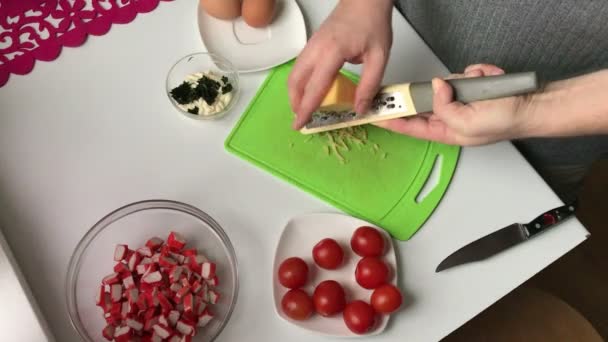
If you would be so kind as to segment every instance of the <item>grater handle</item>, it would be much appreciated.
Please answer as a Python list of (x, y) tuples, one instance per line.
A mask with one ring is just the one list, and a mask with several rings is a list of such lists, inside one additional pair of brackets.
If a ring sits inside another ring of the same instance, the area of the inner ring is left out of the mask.
[[(522, 72), (503, 75), (471, 78), (467, 78), (446, 80), (454, 89), (454, 97), (458, 102), (468, 103), (476, 101), (493, 99), (520, 95), (536, 91), (539, 87), (539, 83), (535, 72)], [(410, 84), (410, 93), (416, 112), (420, 113), (432, 111), (433, 105), (433, 91), (431, 82), (418, 82)]]

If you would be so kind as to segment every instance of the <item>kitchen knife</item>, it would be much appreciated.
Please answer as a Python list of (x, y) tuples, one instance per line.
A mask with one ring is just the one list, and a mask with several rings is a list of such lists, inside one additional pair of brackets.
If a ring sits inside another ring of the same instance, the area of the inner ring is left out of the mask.
[(574, 215), (577, 205), (576, 200), (575, 202), (553, 209), (542, 214), (529, 223), (525, 224), (515, 223), (501, 229), (472, 242), (456, 251), (443, 260), (437, 267), (436, 272), (440, 272), (446, 269), (456, 266), (472, 262), (484, 260), (520, 243), (524, 242), (554, 227), (560, 223)]
[[(313, 113), (312, 119), (300, 130), (304, 134), (309, 134), (366, 124), (379, 121), (414, 115), (432, 111), (433, 96), (432, 82), (405, 83), (382, 87), (372, 102), (371, 110), (367, 113), (362, 115), (356, 114), (352, 108), (338, 111), (327, 111), (319, 110)], [(536, 72), (523, 72), (503, 75), (445, 80), (453, 87), (455, 99), (463, 103), (500, 98), (524, 94), (535, 91), (539, 88)]]

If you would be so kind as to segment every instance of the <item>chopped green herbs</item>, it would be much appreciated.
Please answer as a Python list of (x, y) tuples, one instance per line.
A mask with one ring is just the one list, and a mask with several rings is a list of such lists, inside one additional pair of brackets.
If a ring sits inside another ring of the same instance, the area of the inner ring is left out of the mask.
[(195, 89), (197, 93), (208, 105), (212, 105), (215, 101), (219, 93), (220, 83), (206, 76), (201, 77), (198, 81)]
[[(199, 114), (202, 105), (199, 101), (203, 101), (210, 106), (214, 106), (220, 96), (229, 93), (233, 91), (233, 87), (226, 75), (220, 78), (211, 72), (206, 74), (198, 73), (187, 76), (185, 81), (170, 91), (171, 96), (180, 106), (184, 110), (192, 114)], [(221, 109), (225, 105), (222, 101)], [(203, 109), (208, 107), (202, 106)]]
[(229, 83), (225, 83), (225, 84), (222, 88), (221, 90), (223, 95), (224, 94), (231, 92), (233, 89), (232, 85)]
[(171, 95), (177, 103), (184, 105), (192, 102), (196, 100), (196, 96), (191, 86), (188, 82), (185, 81), (177, 87), (171, 90)]

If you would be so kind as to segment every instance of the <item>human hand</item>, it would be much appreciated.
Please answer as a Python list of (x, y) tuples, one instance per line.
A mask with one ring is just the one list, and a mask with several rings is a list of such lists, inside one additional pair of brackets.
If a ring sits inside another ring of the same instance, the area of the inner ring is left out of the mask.
[[(433, 112), (412, 117), (377, 122), (375, 125), (400, 133), (418, 138), (456, 145), (481, 145), (504, 140), (519, 138), (526, 135), (528, 114), (527, 110), (529, 96), (519, 96), (490, 100), (473, 102), (468, 104), (453, 101), (453, 88), (443, 80), (436, 78), (433, 82), (434, 99), (433, 104)], [(497, 66), (485, 64), (477, 64), (466, 67), (464, 74), (452, 75), (450, 78), (490, 76), (504, 74), (503, 70)]]
[(391, 20), (392, 16), (392, 0), (341, 0), (329, 17), (312, 37), (297, 59), (288, 81), (289, 96), (292, 109), (297, 115), (293, 125), (294, 129), (301, 129), (310, 119), (313, 111), (317, 109), (329, 89), (339, 70), (345, 62), (364, 64), (361, 79), (356, 90), (355, 109), (358, 113), (366, 112), (380, 85), (392, 42)]

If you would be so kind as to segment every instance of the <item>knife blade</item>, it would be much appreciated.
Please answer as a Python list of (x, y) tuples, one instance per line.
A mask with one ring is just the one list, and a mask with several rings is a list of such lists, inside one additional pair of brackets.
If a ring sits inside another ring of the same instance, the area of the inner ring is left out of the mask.
[[(397, 84), (382, 87), (373, 100), (371, 108), (367, 114), (356, 114), (352, 108), (338, 111), (326, 111), (318, 110), (314, 112), (311, 119), (300, 131), (304, 134), (311, 134), (360, 125), (419, 114), (432, 111), (433, 105), (433, 98), (432, 81)], [(536, 91), (540, 86), (535, 72), (521, 72), (510, 74), (472, 78), (453, 79), (445, 80), (453, 87), (455, 100), (465, 103), (506, 97), (524, 94)]]
[(577, 208), (578, 202), (574, 202), (555, 208), (543, 213), (527, 224), (515, 223), (500, 229), (476, 240), (455, 251), (442, 261), (436, 268), (436, 273), (456, 266), (487, 259), (501, 252), (521, 243), (529, 240), (543, 232), (552, 228), (573, 216)]

